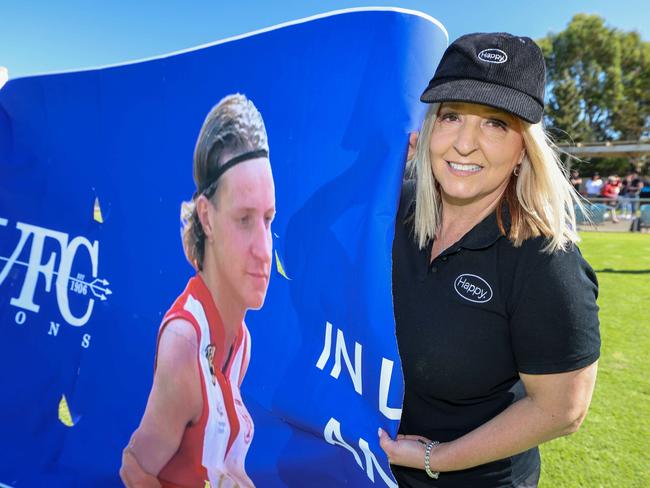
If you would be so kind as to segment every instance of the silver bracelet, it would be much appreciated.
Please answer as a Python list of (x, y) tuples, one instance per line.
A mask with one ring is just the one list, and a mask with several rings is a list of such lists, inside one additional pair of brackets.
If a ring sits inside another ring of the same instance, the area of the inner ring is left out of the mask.
[(438, 471), (434, 472), (430, 470), (430, 454), (433, 447), (439, 444), (439, 441), (430, 441), (425, 448), (425, 456), (424, 461), (425, 459), (424, 467), (425, 465), (425, 471), (429, 477), (434, 479), (438, 479), (440, 473)]

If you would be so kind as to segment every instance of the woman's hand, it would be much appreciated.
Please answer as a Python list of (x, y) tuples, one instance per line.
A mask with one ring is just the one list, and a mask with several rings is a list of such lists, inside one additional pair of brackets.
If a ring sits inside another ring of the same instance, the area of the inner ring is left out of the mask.
[(406, 435), (398, 434), (396, 440), (391, 439), (387, 433), (380, 428), (378, 433), (381, 447), (387, 455), (390, 464), (420, 469), (424, 469), (425, 447), (431, 441), (425, 437), (416, 435)]

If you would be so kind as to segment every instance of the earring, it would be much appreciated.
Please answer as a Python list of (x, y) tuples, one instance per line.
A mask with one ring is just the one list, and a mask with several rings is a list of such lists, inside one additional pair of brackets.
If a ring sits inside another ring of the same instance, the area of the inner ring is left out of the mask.
[(513, 171), (513, 175), (516, 177), (518, 177), (520, 173), (520, 165), (516, 165)]

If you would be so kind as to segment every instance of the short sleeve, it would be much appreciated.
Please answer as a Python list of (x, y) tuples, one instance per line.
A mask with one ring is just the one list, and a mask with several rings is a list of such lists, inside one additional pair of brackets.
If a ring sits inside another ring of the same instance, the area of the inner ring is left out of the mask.
[(510, 318), (510, 326), (513, 349), (518, 370), (526, 374), (546, 374), (572, 371), (586, 366), (596, 361), (600, 353), (600, 338), (597, 300), (598, 284), (594, 271), (584, 259), (575, 245), (568, 250), (550, 254), (537, 252), (529, 273), (517, 283), (513, 283), (517, 296), (515, 306)]

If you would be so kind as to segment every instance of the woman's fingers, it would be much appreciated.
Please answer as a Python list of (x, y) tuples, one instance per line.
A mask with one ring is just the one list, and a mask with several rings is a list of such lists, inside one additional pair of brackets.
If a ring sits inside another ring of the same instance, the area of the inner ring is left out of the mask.
[(399, 434), (396, 440), (391, 439), (387, 433), (380, 428), (378, 431), (380, 445), (388, 457), (388, 461), (392, 464), (418, 468), (422, 469), (423, 465), (424, 453), (425, 446), (429, 441), (426, 437), (415, 435), (407, 435)]
[(390, 437), (383, 429), (379, 428), (378, 430), (379, 442), (382, 449), (388, 454), (392, 447), (396, 442), (392, 439)]
[(380, 427), (378, 431), (380, 447), (383, 449), (387, 456), (389, 463), (394, 464), (399, 464), (397, 461), (399, 460), (398, 456), (399, 452), (399, 440), (394, 440), (382, 429)]

